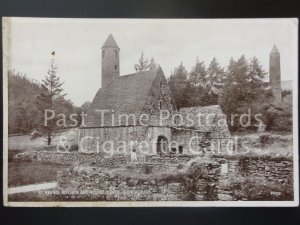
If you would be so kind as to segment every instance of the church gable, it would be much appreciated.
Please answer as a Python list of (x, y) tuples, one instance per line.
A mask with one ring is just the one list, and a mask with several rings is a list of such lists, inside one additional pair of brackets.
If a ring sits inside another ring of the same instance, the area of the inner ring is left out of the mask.
[[(167, 87), (166, 80), (161, 69), (160, 68), (133, 74), (120, 76), (107, 86), (105, 86), (98, 91), (91, 105), (87, 118), (87, 125), (96, 127), (99, 126), (111, 126), (120, 124), (118, 120), (118, 114), (135, 115), (137, 119), (142, 112), (146, 113), (146, 109), (149, 104), (155, 109), (160, 103), (164, 107), (166, 107), (165, 100), (160, 97), (160, 85)], [(98, 110), (108, 110), (111, 112), (104, 115), (104, 124), (101, 124), (101, 114)], [(155, 99), (162, 101), (151, 104), (149, 103)], [(112, 113), (114, 117), (116, 123), (112, 125)], [(170, 93), (169, 88), (164, 92)], [(167, 99), (171, 99), (169, 95)], [(170, 108), (170, 103), (167, 104)]]
[(181, 125), (186, 128), (193, 129), (200, 132), (209, 132), (213, 138), (230, 138), (231, 136), (227, 123), (227, 119), (225, 114), (222, 111), (221, 107), (218, 105), (211, 105), (209, 106), (193, 107), (185, 108), (181, 108), (179, 112), (183, 118), (184, 124)]
[[(146, 114), (149, 116), (150, 122), (149, 120), (149, 125), (156, 126), (160, 126), (160, 112), (161, 110), (168, 111), (170, 114), (170, 118), (175, 112), (176, 114), (176, 105), (174, 99), (172, 98), (171, 91), (169, 87), (166, 79), (161, 68), (159, 68), (156, 76), (152, 84), (152, 86), (147, 96), (147, 98), (143, 107), (142, 114)], [(169, 122), (163, 121), (166, 123), (162, 125), (169, 125)]]

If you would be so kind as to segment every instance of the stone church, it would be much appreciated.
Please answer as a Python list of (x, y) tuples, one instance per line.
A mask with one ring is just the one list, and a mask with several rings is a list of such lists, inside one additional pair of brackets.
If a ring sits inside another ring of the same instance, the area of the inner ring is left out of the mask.
[[(102, 46), (102, 86), (98, 91), (95, 96), (88, 111), (85, 121), (85, 126), (80, 126), (79, 145), (80, 151), (88, 153), (104, 153), (111, 154), (108, 150), (112, 147), (114, 153), (123, 153), (128, 154), (132, 151), (159, 155), (168, 154), (202, 154), (204, 150), (211, 151), (212, 147), (224, 149), (227, 145), (232, 151), (232, 137), (229, 131), (226, 123), (216, 123), (222, 119), (226, 121), (220, 107), (217, 105), (202, 107), (195, 107), (178, 109), (173, 98), (165, 76), (161, 67), (158, 68), (126, 75), (120, 75), (120, 49), (111, 33)], [(188, 116), (198, 122), (191, 126), (186, 123)], [(199, 119), (199, 113), (203, 116)], [(181, 124), (177, 123), (181, 118)], [(204, 123), (200, 122), (205, 119)]]

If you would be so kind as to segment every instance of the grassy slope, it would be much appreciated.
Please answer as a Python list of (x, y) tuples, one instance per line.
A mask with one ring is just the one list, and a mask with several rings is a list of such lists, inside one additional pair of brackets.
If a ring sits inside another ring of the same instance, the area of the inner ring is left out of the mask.
[(48, 163), (43, 162), (43, 163), (35, 161), (34, 162), (28, 161), (18, 161), (16, 162), (11, 162), (9, 163), (8, 172), (8, 186), (11, 187), (26, 185), (45, 182), (54, 181), (56, 180), (56, 177), (57, 171), (66, 169), (69, 166), (60, 164)]
[[(52, 181), (56, 180), (56, 175), (57, 171), (62, 170), (68, 167), (67, 165), (63, 165), (59, 164), (34, 161), (19, 161), (9, 160), (8, 167), (8, 186), (10, 187), (26, 185), (32, 184)], [(23, 135), (21, 136), (15, 136), (9, 137), (9, 158), (13, 158), (15, 154), (25, 151), (42, 150), (47, 147), (46, 142), (44, 137), (38, 138), (34, 140), (30, 140), (30, 135)], [(77, 140), (78, 132), (78, 128), (74, 128), (63, 132), (56, 136), (53, 141), (52, 145), (55, 146), (59, 143), (59, 135), (62, 136), (62, 135), (66, 136), (71, 144), (76, 144), (78, 139)], [(75, 133), (69, 133), (73, 131)]]
[[(47, 147), (47, 142), (45, 137), (35, 138), (37, 139), (31, 140), (31, 135), (23, 135), (19, 136), (13, 136), (9, 137), (8, 142), (8, 147), (10, 150), (15, 149), (34, 150), (38, 150), (44, 148), (42, 147)], [(70, 144), (77, 144), (78, 139), (79, 129), (77, 128), (72, 128), (74, 129), (69, 129), (60, 133), (55, 136), (53, 140), (51, 145), (55, 146), (59, 144), (60, 138), (61, 136), (65, 136)]]
[(243, 135), (239, 136), (240, 141), (243, 141), (250, 151), (250, 153), (259, 154), (274, 154), (284, 156), (292, 156), (293, 154), (293, 135), (291, 134), (280, 134), (266, 133), (262, 133), (260, 134), (253, 134)]

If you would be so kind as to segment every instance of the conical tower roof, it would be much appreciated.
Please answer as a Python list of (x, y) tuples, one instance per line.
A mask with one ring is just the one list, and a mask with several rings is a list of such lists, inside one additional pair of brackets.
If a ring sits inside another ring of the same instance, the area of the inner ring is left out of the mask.
[(117, 44), (112, 35), (113, 34), (110, 34), (104, 43), (102, 47), (102, 48), (106, 48), (108, 47), (120, 49)]
[(276, 46), (277, 45), (274, 45), (270, 53), (271, 54), (279, 54), (279, 52)]

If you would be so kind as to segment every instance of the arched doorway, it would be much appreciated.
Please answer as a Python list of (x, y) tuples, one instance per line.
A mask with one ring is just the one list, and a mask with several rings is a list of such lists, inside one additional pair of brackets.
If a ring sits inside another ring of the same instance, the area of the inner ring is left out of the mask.
[(168, 154), (168, 141), (166, 137), (162, 135), (160, 135), (159, 137), (158, 135), (157, 142), (157, 154), (161, 156), (161, 155), (166, 154)]

